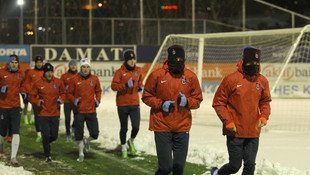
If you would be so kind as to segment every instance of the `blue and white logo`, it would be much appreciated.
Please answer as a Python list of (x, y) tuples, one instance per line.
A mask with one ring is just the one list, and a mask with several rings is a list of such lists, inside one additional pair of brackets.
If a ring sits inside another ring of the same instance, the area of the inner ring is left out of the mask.
[(186, 79), (184, 77), (182, 80), (182, 84), (185, 85), (186, 83)]
[(138, 74), (139, 73), (135, 72), (135, 76), (138, 76)]
[(56, 88), (57, 88), (56, 84), (55, 83), (53, 87)]
[(256, 83), (256, 89), (259, 90), (260, 90), (260, 84), (258, 83)]
[(17, 79), (20, 79), (20, 75), (18, 73), (17, 75)]
[(93, 86), (93, 82), (91, 80), (90, 85), (91, 86)]

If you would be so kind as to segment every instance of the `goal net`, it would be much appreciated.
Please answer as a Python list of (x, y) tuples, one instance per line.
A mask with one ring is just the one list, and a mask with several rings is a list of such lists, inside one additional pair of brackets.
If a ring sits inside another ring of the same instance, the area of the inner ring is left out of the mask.
[(204, 100), (200, 108), (195, 114), (194, 118), (206, 118), (206, 125), (220, 125), (219, 121), (212, 107), (212, 102), (214, 94), (222, 79), (229, 74), (236, 71), (236, 65), (242, 58), (241, 54), (244, 46), (250, 45), (262, 50), (261, 60), (261, 73), (268, 79), (273, 101), (271, 103), (272, 111), (268, 125), (268, 129), (283, 130), (306, 131), (310, 131), (310, 24), (302, 28), (239, 32), (203, 34), (188, 34), (168, 35), (161, 46), (149, 70), (146, 75), (145, 82), (149, 73), (162, 66), (167, 57), (167, 50), (169, 46), (176, 44), (184, 46), (186, 55), (186, 67), (195, 72), (201, 84)]

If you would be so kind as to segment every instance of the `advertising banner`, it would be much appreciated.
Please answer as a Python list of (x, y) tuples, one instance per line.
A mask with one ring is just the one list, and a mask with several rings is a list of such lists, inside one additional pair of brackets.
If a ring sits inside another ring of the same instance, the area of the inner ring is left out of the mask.
[(103, 62), (116, 61), (121, 61), (123, 60), (123, 56), (122, 54), (124, 50), (128, 49), (132, 49), (136, 52), (136, 45), (31, 45), (31, 52), (32, 58), (36, 55), (42, 55), (48, 63), (49, 62), (53, 61), (62, 62), (67, 62), (73, 59), (79, 60), (83, 58), (91, 58), (92, 61), (99, 61)]

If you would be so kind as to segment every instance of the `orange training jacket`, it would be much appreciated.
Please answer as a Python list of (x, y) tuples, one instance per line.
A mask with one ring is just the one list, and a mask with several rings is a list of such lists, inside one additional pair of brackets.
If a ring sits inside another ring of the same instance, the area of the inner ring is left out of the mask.
[(95, 98), (100, 104), (102, 90), (100, 84), (98, 77), (94, 75), (90, 75), (89, 77), (85, 78), (78, 74), (71, 79), (68, 90), (67, 97), (74, 105), (75, 98), (76, 99), (79, 97), (81, 97), (79, 101), (80, 102), (77, 107), (77, 112), (80, 113), (94, 113), (96, 112), (95, 103)]
[[(57, 99), (60, 98), (63, 103), (63, 99), (65, 95), (65, 88), (61, 80), (57, 78), (53, 77), (50, 82), (43, 77), (41, 79), (35, 82), (29, 94), (29, 101), (33, 104), (37, 105), (38, 107), (38, 116), (50, 116), (48, 117), (56, 116), (60, 116), (60, 104), (57, 103)], [(42, 106), (39, 106), (41, 98), (44, 102), (40, 105)]]
[[(117, 106), (118, 106), (139, 105), (140, 101), (138, 91), (139, 88), (142, 84), (142, 77), (141, 68), (137, 66), (136, 66), (134, 70), (132, 71), (127, 70), (124, 64), (116, 71), (111, 84), (111, 89), (118, 92), (117, 93), (116, 98), (116, 102)], [(133, 87), (128, 88), (127, 86), (126, 88), (126, 84), (131, 77), (134, 82)]]
[[(68, 72), (62, 75), (61, 78), (62, 81), (64, 85), (66, 90), (66, 95), (67, 93), (70, 81), (73, 77), (74, 76), (78, 74), (77, 70), (75, 73), (73, 73), (68, 71)], [(64, 99), (65, 104), (66, 103), (70, 103), (69, 99), (66, 97)]]
[(40, 80), (43, 76), (43, 70), (32, 69), (28, 71), (25, 81), (23, 85), (27, 93), (29, 93), (31, 91), (32, 87), (36, 81)]
[[(238, 64), (238, 70), (224, 78), (221, 83), (217, 90), (213, 100), (213, 106), (218, 116), (223, 124), (223, 135), (225, 135), (243, 138), (256, 138), (260, 136), (261, 128), (258, 126), (261, 116), (266, 122), (268, 119), (271, 111), (270, 106), (271, 98), (268, 81), (264, 76), (259, 73), (255, 76), (249, 76), (243, 73), (242, 69), (242, 65), (243, 61), (241, 60)], [(236, 127), (237, 132), (231, 132), (226, 129), (227, 125)]]
[(0, 107), (3, 108), (7, 108), (20, 107), (20, 98), (19, 93), (22, 92), (22, 88), (21, 86), (23, 82), (24, 76), (24, 74), (19, 67), (17, 72), (12, 72), (8, 70), (7, 65), (5, 68), (0, 70), (0, 88), (3, 86), (8, 85), (7, 90), (8, 91), (4, 94), (0, 92)]
[[(150, 74), (146, 82), (142, 97), (143, 102), (147, 105), (151, 107), (150, 121), (149, 126), (149, 130), (160, 132), (187, 132), (191, 129), (192, 121), (191, 109), (195, 109), (199, 108), (201, 103), (203, 99), (202, 93), (199, 82), (195, 73), (184, 67), (184, 72), (181, 76), (177, 77), (171, 75), (168, 70), (167, 59), (162, 68), (157, 69)], [(174, 107), (176, 108), (168, 113), (162, 110), (162, 103), (168, 100), (175, 101)], [(184, 107), (178, 107), (177, 100), (179, 96), (179, 92), (183, 93), (187, 97), (188, 105)]]

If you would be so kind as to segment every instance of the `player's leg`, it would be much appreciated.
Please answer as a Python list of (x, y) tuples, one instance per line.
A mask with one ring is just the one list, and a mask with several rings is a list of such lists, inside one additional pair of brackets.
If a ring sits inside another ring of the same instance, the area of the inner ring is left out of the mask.
[(8, 121), (8, 114), (7, 109), (3, 108), (0, 108), (0, 153), (1, 155), (4, 151), (4, 138), (5, 138), (7, 134), (8, 124), (9, 126)]
[(173, 166), (172, 157), (172, 133), (168, 132), (154, 132), (155, 138), (156, 149), (158, 162), (158, 168), (155, 174), (156, 175), (169, 175), (169, 174), (172, 170)]
[(90, 141), (95, 140), (98, 138), (99, 134), (99, 126), (98, 122), (97, 115), (96, 113), (88, 113), (85, 119), (86, 123), (89, 133), (90, 136), (88, 138), (84, 139), (84, 141), (85, 151), (88, 152), (90, 151), (90, 144), (89, 146)]
[(24, 123), (28, 125), (29, 123), (28, 116), (27, 115), (28, 109), (27, 111), (28, 107), (28, 102), (29, 104), (28, 100), (24, 100), (23, 102), (24, 104), (23, 113), (24, 119)]
[(189, 139), (189, 133), (187, 132), (182, 132), (178, 133), (173, 133), (172, 143), (173, 157), (173, 174), (183, 174), (183, 171), (185, 166), (188, 149)]
[(71, 121), (71, 115), (72, 103), (64, 103), (64, 109), (65, 121), (65, 125), (67, 137), (67, 141), (71, 142), (72, 141), (71, 130), (71, 125), (70, 127)]
[(244, 163), (243, 170), (242, 174), (245, 175), (254, 175), (255, 167), (255, 162), (258, 149), (259, 143), (259, 138), (247, 138), (245, 139), (244, 152), (243, 157)]
[(126, 140), (126, 136), (128, 128), (128, 120), (129, 110), (129, 106), (118, 106), (118, 112), (120, 123), (120, 133), (119, 133), (121, 144), (122, 152), (122, 156), (123, 158), (127, 158), (128, 157), (127, 152)]
[(38, 120), (38, 109), (37, 105), (33, 104), (32, 103), (32, 107), (34, 112), (34, 118), (35, 116), (34, 121), (34, 122), (37, 134), (36, 142), (40, 142), (42, 138), (41, 137), (41, 127), (40, 129), (41, 125), (39, 123), (40, 120)]
[(140, 106), (138, 105), (132, 105), (134, 106), (130, 106), (129, 117), (130, 115), (131, 125), (132, 127), (131, 136), (127, 142), (131, 153), (132, 154), (134, 155), (136, 151), (135, 148), (134, 144), (134, 140), (136, 137), (139, 131), (140, 123)]
[(21, 113), (22, 109), (19, 107), (13, 107), (15, 108), (11, 108), (10, 112), (9, 110), (10, 124), (12, 135), (11, 152), (11, 164), (14, 165), (18, 165), (18, 162), (16, 158), (19, 147), (20, 141), (20, 127)]
[(41, 131), (42, 135), (42, 144), (43, 144), (45, 160), (46, 162), (50, 162), (51, 161), (50, 154), (50, 128), (50, 117), (46, 116), (40, 116), (36, 119), (42, 129)]
[(84, 145), (83, 140), (84, 128), (85, 114), (77, 113), (78, 114), (74, 115), (75, 119), (74, 118), (75, 132), (75, 139), (77, 143), (79, 153), (79, 157), (76, 161), (83, 162), (84, 158), (84, 151), (83, 153)]

